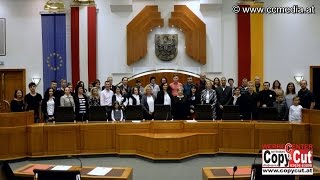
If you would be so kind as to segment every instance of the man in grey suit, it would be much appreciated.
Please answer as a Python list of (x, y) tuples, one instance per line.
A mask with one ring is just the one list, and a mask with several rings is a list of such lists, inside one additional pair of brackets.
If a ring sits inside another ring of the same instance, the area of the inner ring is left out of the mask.
[(232, 97), (232, 88), (228, 86), (226, 86), (226, 83), (227, 81), (225, 77), (222, 77), (221, 80), (221, 86), (220, 86), (216, 88), (217, 100), (217, 119), (222, 119), (223, 106), (227, 105), (229, 104)]

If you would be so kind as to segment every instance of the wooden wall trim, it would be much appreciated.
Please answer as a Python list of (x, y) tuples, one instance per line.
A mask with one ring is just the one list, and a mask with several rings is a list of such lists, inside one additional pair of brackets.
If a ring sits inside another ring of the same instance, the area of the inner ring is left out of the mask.
[(130, 65), (140, 60), (141, 59), (146, 55), (147, 51), (147, 41), (148, 33), (149, 33), (151, 29), (158, 27), (163, 27), (165, 21), (161, 18), (161, 14), (162, 13), (158, 12), (158, 7), (157, 5), (153, 5), (151, 6), (145, 6), (145, 8), (140, 12), (134, 18), (127, 26), (127, 64)]
[(169, 26), (174, 27), (181, 29), (183, 33), (184, 31), (186, 42), (185, 40), (186, 51), (187, 55), (201, 64), (206, 64), (206, 24), (196, 15), (185, 5), (175, 5), (174, 8), (174, 12), (171, 13), (171, 17), (169, 20)]

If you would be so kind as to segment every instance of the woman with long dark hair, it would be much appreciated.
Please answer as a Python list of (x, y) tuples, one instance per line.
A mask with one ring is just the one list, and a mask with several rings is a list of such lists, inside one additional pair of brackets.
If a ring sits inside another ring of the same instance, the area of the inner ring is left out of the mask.
[(79, 120), (83, 121), (88, 119), (88, 117), (87, 115), (89, 111), (88, 106), (89, 108), (87, 96), (85, 94), (84, 89), (81, 85), (77, 85), (75, 91), (74, 100), (75, 106), (75, 110), (76, 120), (81, 121)]
[(293, 97), (297, 96), (296, 95), (296, 91), (294, 83), (290, 82), (287, 84), (285, 96), (286, 106), (287, 104), (288, 109), (290, 109), (290, 107), (293, 103)]
[(128, 105), (140, 105), (141, 103), (141, 97), (139, 89), (139, 87), (135, 86), (137, 87), (132, 88), (132, 92), (130, 94), (128, 98)]
[(272, 85), (272, 89), (278, 96), (279, 94), (283, 95), (284, 93), (283, 89), (281, 88), (281, 84), (279, 80), (275, 80)]
[(160, 87), (161, 90), (159, 91), (157, 95), (156, 104), (169, 105), (171, 106), (172, 104), (173, 97), (170, 90), (169, 91), (169, 87), (168, 83), (163, 83), (165, 84), (161, 84)]
[(45, 93), (44, 98), (42, 101), (41, 108), (41, 110), (44, 116), (44, 118), (46, 122), (52, 121), (56, 118), (54, 116), (55, 114), (55, 110), (58, 104), (56, 99), (53, 95), (54, 93), (54, 89), (52, 88), (48, 88)]
[(190, 96), (186, 98), (188, 98), (188, 105), (190, 114), (189, 115), (191, 119), (194, 119), (195, 117), (195, 108), (198, 103), (199, 105), (201, 100), (200, 93), (199, 94), (197, 88), (194, 84), (191, 88)]

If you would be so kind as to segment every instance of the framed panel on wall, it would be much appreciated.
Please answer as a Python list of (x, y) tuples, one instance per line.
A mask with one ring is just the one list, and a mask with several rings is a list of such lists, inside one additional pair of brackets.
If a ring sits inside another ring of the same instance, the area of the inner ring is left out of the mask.
[(0, 56), (5, 56), (6, 54), (6, 19), (4, 18), (0, 18)]

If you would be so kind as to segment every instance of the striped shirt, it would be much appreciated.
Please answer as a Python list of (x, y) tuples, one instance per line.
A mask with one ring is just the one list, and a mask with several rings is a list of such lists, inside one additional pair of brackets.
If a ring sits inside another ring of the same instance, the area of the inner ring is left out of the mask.
[(83, 97), (79, 97), (79, 113), (81, 114), (85, 114), (86, 112), (86, 99)]

